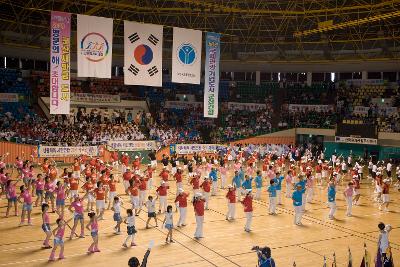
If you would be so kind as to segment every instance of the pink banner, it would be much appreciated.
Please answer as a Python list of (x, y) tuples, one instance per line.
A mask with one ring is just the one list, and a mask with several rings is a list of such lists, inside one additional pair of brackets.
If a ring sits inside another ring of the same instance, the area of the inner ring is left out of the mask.
[(50, 28), (51, 28), (50, 51), (50, 114), (70, 114), (70, 53), (71, 19), (71, 14), (62, 12), (52, 11), (51, 14), (51, 23)]

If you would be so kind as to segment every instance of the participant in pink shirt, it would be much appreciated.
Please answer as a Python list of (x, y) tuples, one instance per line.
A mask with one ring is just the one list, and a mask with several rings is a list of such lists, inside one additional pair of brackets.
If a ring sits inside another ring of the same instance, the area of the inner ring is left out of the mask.
[[(31, 221), (32, 203), (32, 197), (30, 191), (31, 187), (28, 185), (27, 189), (23, 184), (20, 188), (21, 193), (19, 197), (18, 196), (18, 201), (22, 203), (23, 205), (23, 207), (21, 215), (21, 220), (20, 225), (23, 225), (25, 221), (25, 215), (27, 214), (28, 221), (28, 225), (32, 225)], [(20, 200), (23, 199), (23, 201)]]
[(219, 167), (219, 171), (221, 175), (221, 189), (224, 189), (226, 184), (226, 179), (227, 171), (226, 164), (223, 164), (225, 165)]
[(351, 182), (349, 182), (348, 185), (344, 191), (344, 196), (347, 204), (347, 208), (346, 215), (350, 217), (351, 215), (352, 217), (352, 212), (353, 196), (354, 192), (353, 183)]

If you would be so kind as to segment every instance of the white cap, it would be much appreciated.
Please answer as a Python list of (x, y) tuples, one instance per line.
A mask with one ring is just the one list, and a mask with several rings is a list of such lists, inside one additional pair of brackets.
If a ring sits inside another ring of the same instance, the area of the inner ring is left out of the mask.
[(248, 194), (252, 192), (252, 189), (246, 189), (246, 194)]
[(178, 191), (179, 193), (183, 193), (184, 191), (184, 189), (183, 188), (179, 188)]
[(226, 187), (231, 188), (232, 188), (234, 187), (230, 184)]
[(163, 169), (166, 169), (168, 167), (164, 166), (163, 165)]
[(320, 160), (318, 160), (318, 164), (322, 164), (322, 161)]
[(161, 182), (161, 185), (165, 184), (165, 181), (163, 179)]
[(129, 166), (125, 169), (130, 170), (131, 168)]
[(204, 179), (209, 179), (209, 177), (208, 176), (204, 176)]
[(311, 167), (309, 166), (305, 169), (311, 169)]
[(136, 154), (135, 159), (139, 158)]
[(201, 192), (197, 192), (195, 195), (195, 197), (202, 197), (202, 193)]
[(177, 169), (181, 170), (183, 168), (179, 167)]
[(390, 180), (388, 179), (384, 179), (383, 181), (384, 183), (388, 183), (389, 182), (390, 184)]
[(353, 178), (358, 178), (358, 175), (353, 175)]
[(333, 172), (333, 175), (337, 175), (338, 173), (337, 172)]

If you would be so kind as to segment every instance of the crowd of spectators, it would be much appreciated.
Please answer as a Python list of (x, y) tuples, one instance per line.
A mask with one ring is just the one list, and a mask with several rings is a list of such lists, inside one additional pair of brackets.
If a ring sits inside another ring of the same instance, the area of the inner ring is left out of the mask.
[(307, 111), (288, 112), (287, 110), (282, 110), (280, 120), (278, 124), (278, 129), (284, 129), (296, 127), (309, 128), (333, 128), (337, 122), (337, 114), (333, 111), (311, 111), (305, 110)]

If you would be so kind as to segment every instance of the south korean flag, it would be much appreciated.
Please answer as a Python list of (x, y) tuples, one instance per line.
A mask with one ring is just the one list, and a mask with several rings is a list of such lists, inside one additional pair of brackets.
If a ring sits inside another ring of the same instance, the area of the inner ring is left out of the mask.
[(127, 85), (141, 85), (162, 87), (162, 52), (163, 30), (163, 26), (150, 24), (143, 24), (135, 22), (124, 21), (124, 83)]

